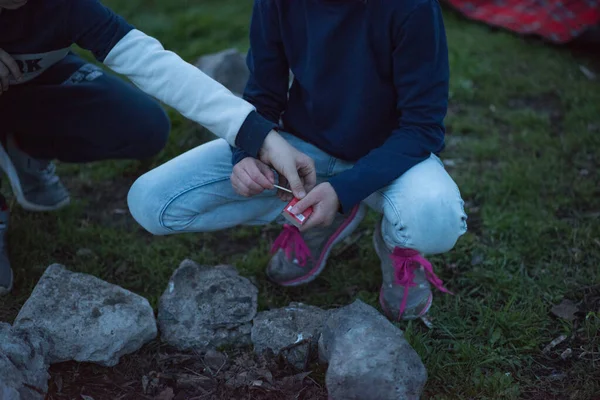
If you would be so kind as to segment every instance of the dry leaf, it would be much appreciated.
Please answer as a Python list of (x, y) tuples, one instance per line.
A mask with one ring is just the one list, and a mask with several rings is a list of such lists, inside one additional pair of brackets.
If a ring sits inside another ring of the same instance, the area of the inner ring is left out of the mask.
[(576, 317), (575, 315), (579, 310), (575, 303), (568, 299), (564, 299), (561, 303), (552, 307), (551, 311), (554, 315), (558, 317), (569, 321), (573, 321)]

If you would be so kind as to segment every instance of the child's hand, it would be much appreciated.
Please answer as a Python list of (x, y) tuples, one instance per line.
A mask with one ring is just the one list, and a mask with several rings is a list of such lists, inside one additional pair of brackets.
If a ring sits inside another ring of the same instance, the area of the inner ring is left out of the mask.
[(9, 78), (11, 74), (15, 80), (20, 80), (22, 75), (18, 66), (14, 59), (6, 52), (0, 48), (0, 95), (8, 90), (9, 86)]
[(251, 157), (246, 157), (235, 165), (231, 177), (231, 182), (234, 189), (237, 193), (245, 197), (255, 196), (263, 192), (264, 190), (273, 189), (274, 180), (274, 173), (268, 166), (259, 160)]
[[(316, 171), (314, 161), (307, 155), (299, 151), (291, 145), (280, 135), (276, 131), (271, 131), (266, 137), (259, 153), (259, 159), (265, 163), (272, 166), (279, 173), (281, 185), (288, 184), (296, 198), (301, 199), (305, 197), (306, 193), (312, 189), (316, 183)], [(285, 181), (281, 180), (285, 177)]]
[(298, 202), (290, 212), (297, 214), (301, 213), (306, 209), (311, 206), (313, 207), (313, 212), (299, 230), (303, 232), (314, 227), (323, 226), (329, 226), (333, 221), (339, 209), (339, 200), (337, 194), (330, 183), (326, 182), (318, 185), (306, 195), (306, 197)]

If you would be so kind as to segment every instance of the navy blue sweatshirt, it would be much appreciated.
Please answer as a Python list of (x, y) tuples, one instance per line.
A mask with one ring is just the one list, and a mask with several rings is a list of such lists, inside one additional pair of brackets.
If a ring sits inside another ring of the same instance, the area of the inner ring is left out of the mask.
[(18, 62), (25, 80), (34, 78), (67, 54), (72, 44), (76, 43), (83, 48), (92, 51), (96, 59), (102, 62), (111, 49), (133, 28), (122, 18), (104, 6), (97, 0), (30, 0), (23, 6), (15, 10), (3, 10), (0, 14), (0, 48), (12, 55)]
[[(449, 72), (447, 44), (441, 10), (437, 0), (255, 0), (250, 31), (250, 48), (247, 59), (251, 75), (243, 97), (253, 104), (261, 114), (274, 123), (282, 122), (282, 129), (318, 147), (334, 157), (355, 163), (354, 167), (329, 179), (339, 198), (343, 212), (347, 212), (366, 197), (389, 184), (413, 166), (442, 150), (444, 146), (444, 120), (447, 109)], [(232, 160), (234, 164), (248, 155), (236, 148)], [(292, 71), (295, 79), (288, 95), (288, 68)]]

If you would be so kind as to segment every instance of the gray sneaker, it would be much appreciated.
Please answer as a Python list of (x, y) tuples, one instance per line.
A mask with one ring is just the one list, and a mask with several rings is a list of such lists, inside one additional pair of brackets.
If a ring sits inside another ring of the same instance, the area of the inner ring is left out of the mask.
[(349, 215), (338, 214), (332, 224), (325, 228), (315, 228), (301, 234), (297, 228), (286, 224), (282, 232), (275, 242), (272, 249), (274, 255), (269, 263), (266, 273), (271, 280), (283, 286), (296, 286), (307, 283), (313, 280), (321, 273), (325, 266), (329, 255), (333, 247), (352, 233), (364, 218), (366, 211), (365, 206), (361, 204), (353, 209)]
[(397, 247), (392, 252), (386, 245), (381, 234), (381, 222), (376, 226), (373, 238), (375, 250), (381, 261), (382, 276), (383, 280), (379, 298), (381, 307), (388, 318), (395, 321), (404, 320), (413, 320), (424, 316), (430, 309), (433, 297), (429, 281), (442, 292), (451, 293), (443, 287), (443, 283), (434, 273), (431, 264), (416, 251)]
[(55, 172), (55, 166), (51, 161), (34, 159), (18, 148), (12, 135), (8, 135), (5, 147), (0, 143), (0, 166), (6, 174), (10, 182), (14, 194), (19, 204), (24, 208), (30, 211), (47, 211), (56, 210), (70, 203), (70, 198), (67, 189), (63, 186)]
[(13, 282), (13, 274), (10, 263), (8, 258), (6, 237), (8, 228), (9, 212), (2, 196), (0, 194), (0, 269), (0, 296), (7, 295), (12, 290)]

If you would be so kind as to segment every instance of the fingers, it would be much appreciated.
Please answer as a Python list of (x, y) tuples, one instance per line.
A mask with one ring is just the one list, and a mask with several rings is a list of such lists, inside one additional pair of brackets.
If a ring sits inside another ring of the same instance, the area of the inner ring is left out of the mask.
[(303, 178), (306, 178), (313, 186), (316, 181), (316, 172), (314, 166), (314, 162), (307, 156), (297, 150), (276, 132), (272, 131), (267, 136), (260, 151), (260, 159), (277, 170), (279, 174), (284, 176), (287, 180), (294, 196), (300, 199), (305, 198), (307, 189), (304, 186)]
[(303, 213), (306, 209), (312, 206), (313, 208), (313, 212), (304, 223), (300, 228), (300, 231), (303, 232), (320, 225), (323, 223), (323, 214), (322, 207), (320, 207), (319, 198), (318, 191), (312, 191), (307, 194), (307, 196), (301, 200), (292, 208), (291, 212), (294, 214), (299, 214)]
[(238, 174), (233, 173), (230, 178), (231, 183), (236, 193), (244, 197), (250, 197), (250, 191), (248, 187), (242, 183), (240, 179), (237, 175)]
[(299, 199), (303, 199), (306, 195), (306, 191), (303, 184), (302, 180), (301, 180), (295, 165), (286, 165), (287, 168), (281, 172), (284, 175), (288, 182), (289, 186), (292, 191), (294, 196)]
[(319, 212), (318, 207), (316, 207), (315, 210), (299, 229), (301, 233), (302, 232), (305, 232), (313, 228), (319, 227), (324, 225), (324, 218), (323, 214)]
[(263, 163), (255, 159), (248, 158), (239, 162), (234, 168), (230, 179), (235, 191), (239, 194), (245, 197), (253, 196), (262, 193), (264, 190), (273, 188), (274, 180), (274, 173)]
[(254, 180), (266, 189), (272, 189), (275, 182), (275, 175), (272, 169), (264, 163), (258, 161), (254, 164), (258, 171), (258, 176), (259, 180)]
[(230, 180), (235, 191), (239, 194), (245, 197), (249, 197), (258, 194), (262, 192), (262, 188), (257, 184), (251, 180), (246, 172), (241, 168), (234, 168), (234, 171), (231, 176)]
[(313, 159), (308, 156), (302, 153), (301, 152), (297, 159), (297, 168), (300, 175), (304, 182), (304, 187), (307, 192), (310, 192), (316, 185), (317, 180), (316, 175), (316, 170)]
[[(287, 202), (291, 201), (293, 198), (292, 194), (289, 193), (281, 190), (277, 190), (277, 195), (282, 201)], [(290, 187), (286, 178), (282, 176), (279, 176), (279, 183), (278, 181), (279, 186), (286, 187)]]
[(328, 214), (326, 208), (322, 202), (320, 202), (312, 206), (313, 210), (312, 214), (308, 218), (304, 224), (300, 227), (300, 231), (304, 232), (317, 227), (325, 227), (330, 225), (333, 221)]
[(315, 227), (328, 226), (332, 223), (335, 218), (339, 204), (337, 196), (332, 186), (327, 182), (317, 186), (307, 194), (305, 198), (301, 200), (292, 208), (291, 212), (295, 214), (300, 214), (310, 207), (312, 208), (312, 212), (304, 224), (301, 226), (300, 231), (304, 232)]
[(305, 197), (307, 192), (311, 191), (316, 185), (317, 178), (316, 177), (316, 169), (313, 160), (308, 156), (300, 152), (297, 152), (294, 169), (294, 182), (287, 177), (289, 182), (290, 187), (293, 192), (295, 197), (301, 199)]
[(8, 69), (14, 78), (15, 80), (19, 80), (23, 77), (22, 76), (21, 72), (15, 60), (7, 53), (3, 50), (0, 49), (0, 60)]
[(255, 172), (251, 175), (250, 171), (246, 170), (242, 170), (239, 176), (242, 185), (248, 188), (248, 192), (251, 197), (260, 193), (266, 189), (254, 179), (256, 179)]
[[(318, 190), (314, 190), (310, 192), (293, 207), (291, 211), (292, 213), (297, 214), (304, 212), (308, 208), (317, 204), (322, 200)], [(312, 216), (308, 219), (312, 218)]]
[(289, 193), (282, 191), (278, 191), (277, 195), (281, 200), (285, 202), (289, 202), (293, 199), (293, 195)]
[(248, 184), (248, 180), (244, 178), (240, 178), (240, 177), (236, 175), (231, 175), (231, 182), (234, 189), (237, 193), (245, 197), (250, 197), (262, 193), (263, 189), (258, 185), (254, 183)]

